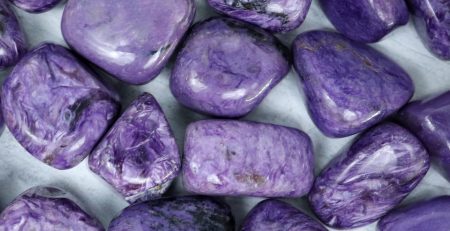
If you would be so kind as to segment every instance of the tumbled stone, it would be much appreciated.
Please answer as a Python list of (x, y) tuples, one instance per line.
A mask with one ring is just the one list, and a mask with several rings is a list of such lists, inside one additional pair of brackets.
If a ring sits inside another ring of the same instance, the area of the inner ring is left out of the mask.
[(219, 202), (207, 197), (191, 196), (186, 196), (182, 197), (158, 199), (132, 205), (124, 209), (119, 216), (112, 221), (109, 227), (108, 231), (128, 231), (132, 230), (149, 231), (157, 230), (160, 231), (172, 231), (176, 230), (193, 231), (201, 230), (228, 231), (234, 230), (234, 220), (228, 205)]
[(209, 5), (214, 8), (218, 12), (237, 19), (248, 22), (273, 32), (287, 32), (298, 28), (304, 21), (311, 5), (311, 0), (208, 0)]
[(87, 156), (113, 121), (119, 108), (117, 95), (107, 88), (66, 49), (58, 45), (48, 44), (43, 44), (26, 55), (16, 66), (4, 82), (2, 92), (2, 109), (5, 123), (18, 142), (32, 155), (43, 162), (58, 169), (66, 169), (75, 166)]
[(172, 181), (177, 175), (179, 171), (181, 163), (180, 156), (176, 142), (165, 116), (156, 99), (148, 93), (144, 93), (135, 99), (113, 126), (94, 150), (89, 158), (89, 165), (90, 169), (99, 175), (117, 189), (128, 201), (133, 202), (137, 200), (143, 200), (160, 196), (165, 191)]
[(371, 127), (395, 112), (408, 102), (414, 91), (413, 83), (408, 74), (399, 66), (382, 54), (367, 45), (351, 41), (340, 34), (332, 32), (320, 31), (311, 31), (299, 35), (293, 44), (294, 60), (294, 65), (302, 80), (309, 110), (312, 119), (317, 126), (325, 135), (333, 137), (343, 137), (355, 134)]
[(152, 80), (161, 72), (180, 41), (194, 19), (195, 7), (193, 0), (136, 0), (131, 4), (129, 0), (115, 0), (113, 5), (109, 0), (69, 0), (65, 8), (62, 21), (62, 31), (66, 42), (84, 57), (119, 79), (131, 84), (143, 84)]
[(268, 199), (256, 205), (248, 214), (242, 226), (241, 231), (279, 230), (318, 231), (327, 231), (327, 229), (318, 222), (294, 207), (284, 202), (272, 199)]
[(212, 18), (196, 25), (189, 36), (175, 63), (170, 82), (171, 91), (180, 103), (194, 110), (211, 115), (225, 117), (237, 117), (245, 115), (258, 106), (272, 88), (289, 72), (290, 66), (282, 51), (282, 47), (276, 38), (263, 30), (233, 19), (221, 18)]
[(49, 10), (56, 6), (62, 0), (10, 0), (13, 4), (22, 9), (28, 12), (33, 13), (41, 13)]
[(335, 228), (353, 228), (368, 224), (377, 220), (401, 202), (417, 185), (428, 171), (430, 164), (428, 154), (418, 139), (405, 129), (393, 123), (385, 123), (370, 130), (364, 134), (344, 152), (330, 163), (317, 177), (309, 196), (310, 203), (314, 211), (325, 224)]
[(0, 27), (1, 31), (0, 36), (0, 69), (4, 69), (17, 63), (18, 61), (26, 51), (27, 47), (25, 36), (20, 26), (16, 16), (9, 6), (6, 1), (0, 1)]
[(409, 14), (407, 6), (404, 0), (348, 0), (321, 0), (322, 9), (335, 28), (349, 38), (356, 41), (371, 43), (376, 42), (380, 40), (396, 28), (405, 25), (409, 20)]
[(69, 199), (69, 195), (57, 188), (45, 187), (36, 187), (28, 190), (18, 197), (7, 207), (3, 211), (0, 215), (0, 230), (5, 231), (38, 231), (61, 230), (101, 231), (104, 230), (99, 221), (89, 215), (85, 212), (76, 204)]
[(276, 125), (242, 121), (220, 120), (206, 120), (193, 123), (188, 126), (186, 134), (182, 175), (185, 187), (188, 191), (199, 194), (212, 195), (242, 196), (281, 197), (300, 197), (309, 192), (313, 182), (313, 172), (314, 168), (312, 146), (310, 138), (304, 133), (296, 129)]

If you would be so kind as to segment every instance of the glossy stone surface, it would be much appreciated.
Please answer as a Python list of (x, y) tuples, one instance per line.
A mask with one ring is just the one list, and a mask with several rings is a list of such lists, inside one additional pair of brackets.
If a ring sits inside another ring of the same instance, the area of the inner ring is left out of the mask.
[(0, 215), (0, 230), (5, 231), (32, 231), (67, 230), (100, 231), (104, 230), (101, 224), (97, 220), (86, 213), (77, 205), (69, 199), (67, 194), (59, 189), (47, 187), (36, 187), (28, 190), (18, 197), (7, 207), (3, 211)]
[(299, 35), (293, 44), (294, 60), (294, 65), (302, 80), (310, 115), (317, 126), (325, 135), (333, 137), (343, 137), (352, 135), (371, 127), (395, 112), (408, 102), (414, 91), (413, 83), (408, 74), (399, 66), (382, 54), (367, 45), (351, 41), (338, 33), (322, 31), (311, 31)]
[(401, 202), (417, 185), (422, 179), (428, 170), (430, 165), (428, 154), (418, 139), (404, 128), (392, 123), (386, 123), (373, 128), (364, 134), (344, 152), (330, 163), (317, 177), (309, 196), (310, 203), (314, 211), (325, 224), (335, 228), (353, 228), (368, 224), (377, 220)]
[(195, 6), (193, 0), (135, 0), (131, 5), (129, 0), (115, 0), (113, 5), (110, 0), (69, 0), (65, 8), (62, 21), (62, 32), (67, 43), (86, 58), (119, 79), (132, 84), (141, 84), (146, 83), (155, 78), (164, 67), (193, 20), (195, 12)]
[(268, 230), (279, 231), (283, 230), (300, 231), (327, 231), (327, 229), (318, 222), (294, 207), (284, 202), (272, 199), (268, 199), (258, 204), (249, 212), (241, 228), (241, 231), (255, 231)]
[(440, 58), (447, 60), (450, 60), (450, 1), (446, 0), (407, 0), (413, 13), (415, 20), (415, 25), (418, 33), (430, 51)]
[(18, 61), (26, 51), (27, 47), (25, 36), (20, 26), (16, 16), (6, 1), (0, 1), (0, 27), (1, 31), (0, 36), (0, 69), (4, 69), (17, 63)]
[(170, 83), (171, 91), (180, 103), (199, 112), (222, 117), (238, 117), (247, 114), (259, 104), (276, 84), (289, 72), (290, 66), (282, 51), (283, 47), (276, 38), (263, 30), (233, 19), (219, 18), (213, 18), (200, 23), (195, 26), (178, 56), (173, 69)]
[(87, 156), (115, 118), (119, 108), (117, 95), (106, 87), (66, 49), (58, 45), (48, 44), (43, 44), (26, 55), (15, 67), (3, 84), (2, 95), (2, 110), (6, 125), (17, 140), (30, 154), (45, 163), (59, 169), (66, 169), (75, 166)]
[(441, 196), (427, 201), (419, 202), (393, 211), (381, 219), (378, 225), (378, 231), (424, 231), (428, 230), (433, 231), (446, 231), (450, 230), (450, 196)]
[(33, 13), (41, 13), (49, 10), (56, 6), (62, 0), (10, 0), (13, 4), (22, 9), (28, 12)]
[(147, 93), (143, 93), (136, 99), (131, 104), (113, 126), (94, 150), (89, 157), (89, 165), (90, 169), (99, 175), (116, 188), (128, 201), (132, 202), (159, 196), (164, 192), (178, 173), (181, 166), (181, 159), (176, 142), (167, 120), (163, 112), (155, 98), (151, 95)]
[(209, 5), (217, 11), (230, 17), (251, 23), (273, 32), (287, 32), (298, 28), (303, 22), (309, 10), (311, 4), (311, 0), (208, 0)]
[(306, 134), (296, 129), (276, 125), (241, 121), (219, 120), (205, 120), (193, 123), (188, 126), (186, 134), (182, 175), (185, 187), (188, 191), (199, 194), (214, 195), (242, 196), (281, 197), (300, 197), (309, 192), (313, 182), (313, 170), (314, 166), (311, 140)]
[(155, 230), (162, 231), (172, 231), (176, 230), (193, 231), (201, 230), (228, 231), (234, 230), (234, 221), (229, 206), (207, 197), (191, 196), (174, 198), (166, 198), (157, 200), (153, 200), (133, 205), (124, 209), (119, 216), (112, 221), (109, 227), (108, 231), (128, 231), (132, 230), (147, 231), (151, 231)]
[(335, 28), (349, 38), (353, 40), (368, 43), (377, 42), (393, 30), (400, 26), (407, 24), (409, 17), (409, 12), (405, 0), (325, 0), (321, 0), (322, 9)]

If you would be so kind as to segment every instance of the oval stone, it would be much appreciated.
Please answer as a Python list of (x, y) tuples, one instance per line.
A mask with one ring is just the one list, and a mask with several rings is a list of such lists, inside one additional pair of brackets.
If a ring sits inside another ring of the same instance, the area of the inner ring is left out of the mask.
[(364, 134), (344, 152), (330, 163), (317, 177), (309, 196), (310, 203), (314, 211), (325, 224), (335, 228), (353, 228), (368, 224), (377, 220), (401, 202), (417, 185), (428, 171), (430, 164), (428, 154), (418, 139), (405, 129), (393, 123), (385, 123), (370, 130)]
[(408, 102), (414, 91), (414, 85), (408, 74), (398, 65), (376, 50), (364, 44), (355, 42), (338, 33), (323, 31), (311, 31), (299, 35), (293, 44), (294, 66), (302, 80), (309, 110), (312, 119), (317, 126), (325, 135), (333, 137), (343, 137), (352, 135), (371, 127), (395, 112)]
[(238, 117), (247, 114), (259, 104), (269, 92), (289, 71), (289, 64), (282, 51), (282, 47), (275, 37), (261, 29), (233, 19), (221, 18), (212, 18), (196, 25), (192, 30), (175, 63), (170, 82), (171, 91), (180, 103), (187, 107), (206, 114), (223, 117)]
[(56, 6), (62, 0), (10, 0), (11, 2), (19, 8), (31, 13), (41, 13), (49, 10)]
[(190, 25), (194, 18), (195, 8), (193, 0), (135, 0), (131, 5), (129, 0), (115, 0), (113, 5), (110, 0), (69, 0), (65, 8), (62, 20), (62, 32), (67, 43), (84, 57), (119, 79), (131, 84), (144, 84), (155, 78), (162, 70)]
[(15, 67), (3, 84), (2, 95), (2, 109), (6, 125), (17, 140), (28, 152), (38, 159), (49, 165), (59, 169), (66, 169), (75, 166), (87, 156), (115, 118), (119, 108), (117, 95), (106, 87), (67, 50), (59, 45), (43, 44), (26, 55)]
[(24, 53), (26, 53), (27, 47), (25, 36), (22, 30), (15, 14), (9, 6), (6, 1), (0, 1), (0, 27), (1, 31), (0, 36), (0, 69), (4, 69), (17, 63)]

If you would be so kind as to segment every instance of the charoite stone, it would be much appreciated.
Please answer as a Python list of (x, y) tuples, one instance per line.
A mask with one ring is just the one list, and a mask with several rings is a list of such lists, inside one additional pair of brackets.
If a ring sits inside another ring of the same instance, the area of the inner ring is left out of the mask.
[(237, 19), (251, 23), (273, 32), (287, 32), (298, 28), (304, 21), (311, 5), (311, 0), (208, 0), (209, 5), (214, 8), (218, 12)]
[(293, 44), (294, 60), (295, 67), (303, 82), (303, 87), (307, 97), (307, 102), (311, 117), (317, 126), (325, 135), (333, 137), (344, 137), (358, 133), (374, 125), (394, 113), (410, 100), (414, 91), (413, 83), (408, 74), (399, 66), (382, 54), (367, 45), (351, 41), (340, 34), (332, 32), (320, 31), (311, 31), (299, 35)]
[(131, 4), (130, 0), (114, 0), (113, 5), (111, 0), (69, 0), (65, 8), (62, 20), (62, 31), (66, 42), (84, 57), (119, 79), (132, 84), (144, 84), (155, 78), (165, 66), (173, 52), (194, 19), (195, 7), (193, 0), (134, 0)]
[(48, 44), (43, 44), (26, 55), (15, 67), (3, 84), (2, 95), (2, 110), (6, 125), (17, 140), (30, 154), (47, 164), (59, 169), (68, 169), (78, 164), (88, 155), (115, 118), (119, 108), (117, 95), (107, 88), (66, 49), (58, 45)]
[(131, 104), (108, 132), (89, 157), (89, 165), (90, 169), (99, 175), (116, 188), (127, 200), (132, 202), (159, 196), (166, 190), (170, 183), (177, 175), (179, 171), (181, 163), (181, 159), (176, 142), (165, 116), (156, 99), (148, 93), (144, 93), (131, 103)]
[(0, 1), (0, 27), (1, 31), (0, 36), (0, 70), (10, 66), (15, 65), (25, 52), (26, 52), (27, 46), (24, 34), (20, 26), (16, 16), (9, 6), (6, 1)]
[(248, 214), (242, 226), (241, 231), (251, 231), (274, 230), (311, 231), (327, 231), (327, 229), (318, 222), (294, 207), (284, 202), (272, 199), (268, 199), (256, 205)]
[(313, 210), (324, 223), (335, 228), (353, 228), (368, 224), (377, 220), (401, 202), (417, 185), (428, 171), (430, 164), (428, 154), (419, 140), (405, 129), (393, 123), (384, 123), (370, 130), (364, 134), (344, 152), (330, 163), (317, 177), (309, 196), (309, 200)]
[(13, 4), (22, 9), (28, 12), (33, 13), (41, 13), (49, 10), (56, 6), (62, 0), (10, 0)]
[(108, 231), (128, 231), (132, 230), (147, 231), (173, 231), (177, 230), (190, 231), (204, 230), (225, 231), (234, 231), (234, 220), (228, 205), (219, 202), (207, 197), (191, 196), (185, 196), (184, 197), (157, 199), (132, 205), (124, 209), (119, 216), (112, 221), (109, 227)]
[(405, 0), (324, 0), (320, 0), (324, 12), (336, 29), (352, 40), (369, 43), (380, 41), (385, 36), (398, 27), (406, 24), (409, 20), (409, 12)]
[(381, 219), (378, 225), (378, 231), (446, 231), (450, 230), (450, 196), (440, 196), (427, 201), (419, 202), (393, 211)]
[(0, 215), (0, 230), (5, 231), (38, 231), (63, 230), (103, 231), (104, 229), (99, 221), (89, 215), (85, 212), (76, 204), (69, 199), (71, 196), (57, 188), (45, 187), (36, 187), (26, 191), (12, 202), (8, 207), (6, 207)]
[(261, 29), (233, 19), (221, 18), (213, 18), (195, 25), (175, 63), (170, 82), (171, 91), (180, 103), (194, 110), (215, 116), (226, 117), (238, 117), (247, 114), (259, 104), (269, 92), (289, 71), (290, 66), (282, 51), (282, 47), (275, 37)]
[(190, 124), (187, 129), (184, 151), (184, 158), (182, 175), (185, 187), (188, 191), (199, 194), (212, 195), (241, 196), (281, 197), (299, 197), (308, 193), (312, 185), (314, 168), (312, 145), (310, 138), (304, 133), (296, 129), (276, 125), (242, 121), (220, 120), (205, 120)]

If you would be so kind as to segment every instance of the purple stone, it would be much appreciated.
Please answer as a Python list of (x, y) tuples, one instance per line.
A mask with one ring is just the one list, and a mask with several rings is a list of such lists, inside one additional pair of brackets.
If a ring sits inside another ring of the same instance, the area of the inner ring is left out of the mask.
[(212, 18), (196, 25), (189, 36), (175, 63), (170, 82), (171, 91), (180, 103), (197, 111), (216, 116), (227, 117), (237, 117), (245, 115), (258, 106), (272, 88), (289, 72), (290, 66), (282, 51), (283, 47), (275, 37), (261, 29), (233, 19), (221, 18)]
[(284, 202), (271, 199), (261, 202), (252, 209), (247, 216), (242, 226), (241, 231), (253, 231), (274, 230), (311, 231), (327, 231), (327, 229), (318, 222), (294, 207)]
[(393, 123), (385, 123), (370, 130), (361, 136), (350, 148), (335, 159), (318, 175), (309, 196), (310, 204), (317, 215), (324, 223), (335, 228), (353, 228), (368, 224), (377, 220), (401, 202), (417, 185), (428, 171), (430, 165), (428, 155), (425, 149), (417, 138), (405, 129)]
[(69, 199), (69, 195), (57, 188), (45, 187), (36, 187), (26, 191), (12, 202), (0, 215), (0, 230), (7, 231), (38, 231), (61, 230), (101, 231), (104, 230), (101, 224), (97, 220), (86, 213), (76, 204)]
[(424, 201), (401, 208), (393, 211), (381, 219), (378, 225), (378, 230), (381, 231), (446, 231), (450, 230), (450, 196), (442, 196), (426, 201)]
[(41, 13), (49, 10), (56, 6), (62, 0), (10, 0), (13, 4), (22, 9), (28, 12), (33, 13)]
[(1, 31), (0, 36), (0, 70), (10, 66), (15, 65), (25, 52), (26, 52), (27, 46), (24, 34), (20, 26), (16, 16), (8, 5), (6, 1), (0, 1), (0, 27)]
[(376, 42), (380, 40), (385, 36), (398, 27), (406, 24), (409, 20), (409, 12), (405, 0), (324, 0), (320, 0), (324, 12), (336, 29), (352, 40), (368, 43)]
[(62, 21), (62, 31), (66, 42), (78, 52), (92, 62), (119, 79), (131, 84), (143, 84), (152, 80), (161, 72), (180, 41), (194, 19), (195, 7), (193, 0), (136, 0), (131, 4), (129, 0), (114, 0), (113, 4), (108, 0), (69, 0), (65, 8)]
[(144, 93), (134, 101), (117, 121), (98, 145), (89, 157), (89, 167), (95, 172), (116, 188), (128, 201), (133, 202), (137, 200), (143, 200), (159, 196), (163, 194), (172, 181), (177, 175), (181, 165), (180, 156), (176, 142), (165, 116), (162, 110), (154, 97), (148, 93)]
[(220, 13), (258, 26), (273, 32), (287, 32), (298, 28), (304, 21), (311, 5), (311, 0), (208, 0), (209, 5)]
[(228, 205), (219, 202), (207, 197), (189, 196), (174, 198), (167, 198), (149, 201), (133, 205), (124, 209), (121, 214), (112, 221), (109, 227), (108, 231), (128, 231), (132, 230), (147, 231), (151, 231), (155, 230), (162, 231), (173, 231), (177, 230), (190, 231), (204, 230), (219, 231), (230, 231), (234, 230), (234, 220)]
[(333, 137), (343, 137), (355, 134), (371, 127), (395, 112), (410, 100), (414, 91), (413, 83), (408, 74), (399, 66), (382, 54), (367, 45), (351, 41), (340, 34), (332, 32), (320, 31), (311, 31), (298, 36), (293, 45), (294, 63), (296, 69), (302, 79), (305, 93), (307, 97), (309, 111), (313, 120), (317, 126), (325, 135)]
[(198, 194), (236, 196), (289, 197), (300, 197), (309, 192), (313, 182), (313, 156), (311, 140), (306, 134), (296, 129), (276, 125), (242, 121), (220, 120), (205, 120), (190, 124), (187, 129), (184, 153), (183, 176), (184, 185), (187, 190)]
[(28, 152), (38, 159), (49, 165), (59, 169), (68, 169), (78, 164), (88, 155), (115, 118), (119, 108), (117, 101), (118, 97), (112, 91), (107, 88), (66, 49), (58, 45), (48, 44), (43, 44), (29, 53), (19, 62), (3, 84), (2, 97), (2, 110), (6, 125), (17, 140)]

